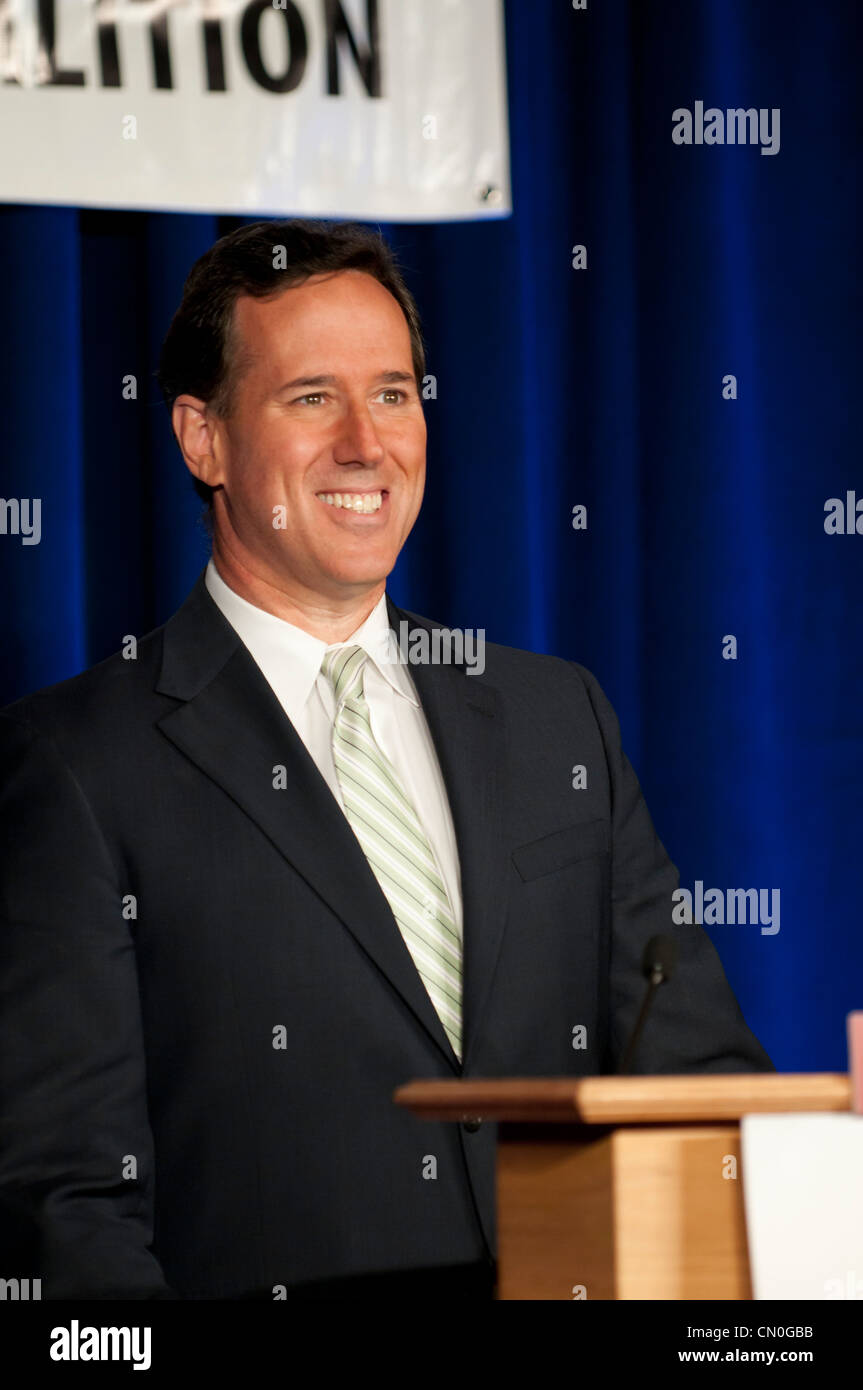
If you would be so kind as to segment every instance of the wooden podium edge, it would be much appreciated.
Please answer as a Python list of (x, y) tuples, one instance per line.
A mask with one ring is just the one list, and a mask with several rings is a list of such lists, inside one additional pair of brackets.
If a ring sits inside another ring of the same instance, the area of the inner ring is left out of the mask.
[(399, 1087), (392, 1096), (395, 1103), (430, 1121), (480, 1119), (517, 1123), (550, 1122), (599, 1125), (734, 1121), (752, 1113), (821, 1112), (850, 1111), (852, 1096), (850, 1076), (840, 1073), (785, 1074), (745, 1073), (568, 1078), (472, 1078), (465, 1080), (416, 1080)]

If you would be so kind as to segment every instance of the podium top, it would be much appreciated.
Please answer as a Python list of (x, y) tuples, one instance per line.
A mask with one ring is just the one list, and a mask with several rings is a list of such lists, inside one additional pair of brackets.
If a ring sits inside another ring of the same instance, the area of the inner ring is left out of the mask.
[(413, 1081), (395, 1090), (393, 1100), (423, 1118), (439, 1120), (483, 1119), (517, 1123), (545, 1122), (602, 1125), (734, 1121), (749, 1113), (849, 1111), (851, 1107), (851, 1084), (846, 1074), (804, 1074), (747, 1073), (741, 1074), (610, 1076), (582, 1078), (522, 1078)]

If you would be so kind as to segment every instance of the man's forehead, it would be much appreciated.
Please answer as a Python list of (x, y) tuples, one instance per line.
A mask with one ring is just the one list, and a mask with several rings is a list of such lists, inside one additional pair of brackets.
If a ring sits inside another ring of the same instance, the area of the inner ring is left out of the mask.
[(364, 272), (348, 270), (314, 276), (273, 296), (262, 299), (240, 294), (235, 303), (232, 330), (235, 348), (249, 359), (264, 357), (271, 360), (314, 356), (317, 350), (343, 349), (346, 354), (379, 342), (385, 333), (389, 349), (402, 348), (409, 361), (411, 354), (410, 333), (407, 321), (398, 302), (380, 282)]
[(367, 273), (353, 269), (317, 275), (263, 298), (242, 294), (237, 297), (235, 308), (235, 323), (239, 326), (259, 327), (265, 330), (299, 318), (313, 316), (318, 317), (324, 327), (327, 318), (342, 313), (355, 313), (378, 320), (389, 319), (394, 327), (403, 325), (407, 332), (407, 322), (398, 302), (384, 285)]

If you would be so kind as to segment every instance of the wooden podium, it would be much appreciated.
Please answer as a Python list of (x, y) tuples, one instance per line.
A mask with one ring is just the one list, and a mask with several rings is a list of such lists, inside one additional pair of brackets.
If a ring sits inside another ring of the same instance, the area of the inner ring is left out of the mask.
[(750, 1113), (848, 1111), (851, 1107), (851, 1083), (845, 1074), (759, 1074), (601, 1077), (583, 1079), (539, 1078), (411, 1082), (394, 1093), (395, 1102), (428, 1119), (462, 1121), (481, 1119), (498, 1123), (497, 1173), (498, 1295), (499, 1300), (694, 1299), (746, 1300), (751, 1296), (740, 1164), (740, 1117)]

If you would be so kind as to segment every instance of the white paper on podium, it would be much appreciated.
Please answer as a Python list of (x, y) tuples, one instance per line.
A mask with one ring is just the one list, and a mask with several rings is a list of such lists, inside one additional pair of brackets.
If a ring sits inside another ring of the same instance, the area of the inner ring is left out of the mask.
[(741, 1118), (742, 1173), (753, 1297), (757, 1299), (813, 1300), (863, 1298), (863, 1115), (845, 1114), (756, 1114)]

